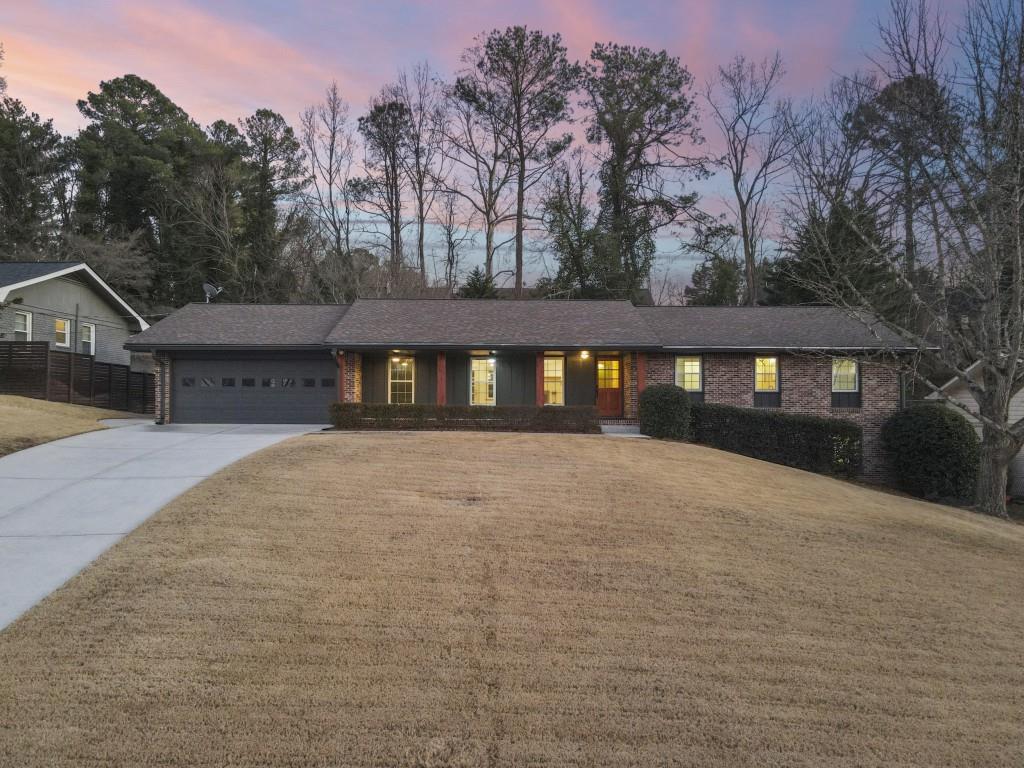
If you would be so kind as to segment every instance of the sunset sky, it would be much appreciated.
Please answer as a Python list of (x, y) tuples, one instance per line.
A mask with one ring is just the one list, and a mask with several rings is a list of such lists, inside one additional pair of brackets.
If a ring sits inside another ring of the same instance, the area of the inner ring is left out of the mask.
[(187, 0), (89, 2), (72, 0), (0, 0), (0, 39), (6, 54), (3, 69), (11, 93), (44, 117), (52, 117), (59, 131), (72, 133), (83, 123), (74, 103), (103, 81), (130, 72), (151, 80), (203, 126), (219, 118), (234, 120), (264, 106), (280, 112), (294, 125), (302, 108), (319, 99), (325, 86), (335, 78), (357, 116), (371, 96), (401, 68), (425, 59), (445, 75), (458, 68), (460, 53), (480, 32), (517, 23), (562, 34), (573, 58), (585, 59), (594, 41), (614, 41), (666, 49), (689, 67), (701, 84), (738, 50), (755, 59), (780, 50), (787, 66), (786, 90), (797, 97), (822, 89), (836, 73), (853, 71), (875, 49), (875, 21), (886, 13), (888, 0), (541, 0), (371, 0), (274, 2), (262, 0), (203, 3)]

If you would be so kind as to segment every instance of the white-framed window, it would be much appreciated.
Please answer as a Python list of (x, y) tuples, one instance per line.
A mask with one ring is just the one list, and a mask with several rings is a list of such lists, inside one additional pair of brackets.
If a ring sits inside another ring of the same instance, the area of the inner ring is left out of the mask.
[(470, 404), (492, 406), (496, 404), (496, 362), (494, 358), (472, 357), (470, 364)]
[(832, 392), (855, 392), (859, 391), (859, 366), (857, 360), (848, 358), (832, 358)]
[(779, 392), (778, 358), (773, 356), (759, 356), (755, 358), (755, 392)]
[(703, 392), (702, 367), (702, 358), (698, 356), (677, 356), (675, 363), (675, 384), (688, 392)]
[(564, 370), (565, 358), (561, 356), (549, 356), (544, 358), (543, 383), (544, 387), (544, 405), (564, 406)]
[(80, 327), (80, 334), (79, 345), (81, 354), (95, 355), (95, 351), (96, 329), (94, 324), (84, 323)]
[(61, 318), (55, 318), (54, 323), (54, 331), (55, 345), (61, 347), (69, 347), (70, 345), (72, 323), (69, 319)]
[(404, 356), (394, 356), (389, 359), (389, 371), (388, 402), (392, 404), (414, 404), (415, 366), (414, 357)]
[(32, 312), (16, 311), (14, 317), (14, 341), (32, 341)]

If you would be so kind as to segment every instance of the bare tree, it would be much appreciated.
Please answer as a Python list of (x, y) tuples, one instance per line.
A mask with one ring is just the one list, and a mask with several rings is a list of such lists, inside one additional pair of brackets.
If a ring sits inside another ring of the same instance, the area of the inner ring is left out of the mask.
[[(341, 96), (336, 81), (326, 89), (323, 101), (304, 110), (301, 117), (301, 139), (309, 164), (310, 183), (304, 196), (304, 207), (313, 226), (311, 236), (319, 243), (320, 258), (335, 263), (326, 273), (339, 281), (339, 298), (350, 301), (358, 294), (358, 276), (352, 257), (352, 244), (354, 203), (351, 182), (356, 145), (349, 117), (349, 106)], [(328, 290), (332, 295), (335, 289), (332, 285)]]
[(439, 208), (435, 221), (441, 233), (444, 250), (442, 258), (443, 272), (443, 283), (447, 290), (448, 297), (453, 296), (458, 282), (459, 270), (462, 253), (465, 248), (472, 245), (475, 239), (472, 216), (465, 216), (460, 209), (462, 198), (455, 190), (442, 193), (439, 199)]
[(770, 211), (769, 187), (786, 171), (791, 151), (790, 135), (783, 117), (784, 105), (773, 98), (784, 73), (781, 57), (777, 54), (758, 63), (748, 61), (741, 55), (735, 57), (727, 66), (719, 68), (717, 80), (706, 85), (705, 96), (715, 122), (725, 142), (725, 153), (722, 161), (729, 172), (735, 203), (730, 205), (743, 246), (747, 305), (756, 305), (758, 297), (758, 265), (763, 259), (762, 248)]
[(514, 240), (514, 235), (499, 242), (498, 235), (501, 225), (515, 220), (515, 200), (512, 183), (515, 177), (515, 166), (512, 162), (508, 143), (501, 129), (501, 125), (492, 114), (477, 112), (472, 103), (460, 98), (457, 88), (448, 91), (449, 107), (443, 127), (444, 138), (443, 151), (454, 172), (452, 178), (460, 178), (462, 183), (440, 183), (445, 192), (456, 195), (469, 204), (480, 220), (484, 235), (484, 273), (489, 278), (494, 276), (494, 259), (497, 249)]
[(429, 64), (425, 62), (413, 66), (411, 73), (401, 72), (392, 90), (394, 98), (404, 104), (408, 112), (408, 151), (403, 157), (406, 172), (412, 193), (417, 230), (417, 261), (423, 283), (427, 283), (425, 247), (425, 235), (426, 225), (437, 190), (447, 174), (448, 167), (445, 163), (442, 149), (444, 116), (446, 101), (443, 87), (432, 74)]
[(403, 102), (394, 99), (391, 88), (386, 88), (371, 103), (369, 114), (359, 118), (358, 129), (363, 138), (365, 155), (364, 164), (367, 176), (350, 182), (357, 202), (369, 213), (381, 219), (386, 227), (382, 243), (388, 255), (388, 271), (391, 281), (390, 285), (397, 290), (400, 282), (405, 285), (402, 233), (407, 224), (403, 215), (404, 197), (407, 187), (406, 169), (409, 155), (409, 110)]
[[(1017, 0), (974, 0), (969, 6), (957, 46), (919, 66), (919, 75), (931, 83), (933, 98), (919, 99), (917, 88), (887, 114), (898, 115), (901, 131), (912, 125), (915, 138), (904, 146), (913, 149), (915, 194), (922, 201), (914, 227), (929, 234), (917, 243), (920, 268), (910, 275), (889, 254), (877, 233), (863, 229), (857, 216), (844, 224), (860, 237), (860, 246), (881, 260), (889, 257), (897, 287), (910, 311), (903, 320), (888, 319), (888, 326), (919, 355), (914, 371), (923, 386), (947, 397), (925, 373), (944, 370), (968, 389), (975, 403), (947, 400), (978, 420), (983, 435), (975, 507), (983, 512), (1004, 517), (1008, 464), (1024, 444), (1024, 419), (1010, 420), (1009, 400), (1024, 387), (1024, 4)], [(833, 211), (853, 208), (851, 201), (880, 213), (896, 211), (903, 180), (882, 170), (891, 162), (888, 150), (851, 125), (850, 116), (869, 104), (909, 66), (912, 51), (937, 50), (944, 35), (941, 23), (927, 14), (925, 4), (896, 0), (891, 25), (884, 30), (885, 54), (889, 64), (881, 79), (859, 77), (839, 82), (828, 97), (814, 106), (800, 132), (795, 155), (796, 184), (791, 203), (816, 240), (820, 263), (808, 283), (820, 297), (871, 323), (864, 309), (877, 317), (892, 300), (892, 287), (862, 280), (862, 264), (831, 248), (826, 226)], [(889, 214), (891, 228), (899, 228), (897, 215)], [(937, 276), (940, 259), (946, 275)]]
[(579, 67), (569, 62), (559, 34), (549, 36), (518, 26), (501, 31), (495, 30), (483, 37), (462, 56), (466, 67), (456, 82), (456, 89), (460, 99), (471, 105), (492, 124), (500, 130), (514, 163), (516, 188), (515, 241), (515, 297), (523, 296), (524, 240), (527, 190), (544, 176), (560, 153), (570, 144), (570, 134), (548, 139), (556, 126), (570, 119), (571, 111), (569, 95), (578, 85)]

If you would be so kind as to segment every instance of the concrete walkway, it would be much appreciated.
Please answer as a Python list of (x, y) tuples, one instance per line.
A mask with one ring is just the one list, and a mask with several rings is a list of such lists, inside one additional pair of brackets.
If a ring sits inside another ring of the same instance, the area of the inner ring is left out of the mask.
[(60, 586), (112, 545), (178, 495), (215, 472), (245, 456), (287, 438), (317, 429), (308, 425), (157, 425), (129, 421), (111, 429), (83, 434), (41, 445), (0, 458), (0, 630)]

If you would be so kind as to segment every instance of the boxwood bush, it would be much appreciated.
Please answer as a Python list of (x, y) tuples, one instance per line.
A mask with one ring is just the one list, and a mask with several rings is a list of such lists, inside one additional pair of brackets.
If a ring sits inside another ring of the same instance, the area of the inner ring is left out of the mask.
[(337, 430), (464, 430), (543, 432), (600, 433), (598, 410), (592, 406), (541, 407), (535, 406), (470, 406), (423, 404), (401, 405), (374, 403), (332, 403), (329, 410), (330, 421)]
[(860, 474), (862, 459), (862, 430), (858, 424), (844, 420), (714, 404), (698, 404), (693, 407), (695, 441), (705, 445), (776, 463), (819, 473), (853, 478)]
[(918, 404), (894, 414), (883, 425), (881, 433), (882, 445), (888, 454), (898, 487), (907, 492), (926, 499), (962, 502), (972, 498), (975, 490), (979, 459), (979, 440), (974, 429), (964, 416), (941, 404)]
[(640, 430), (642, 434), (657, 438), (681, 440), (689, 440), (692, 435), (692, 415), (690, 398), (682, 388), (669, 384), (647, 386), (640, 395), (638, 411)]

